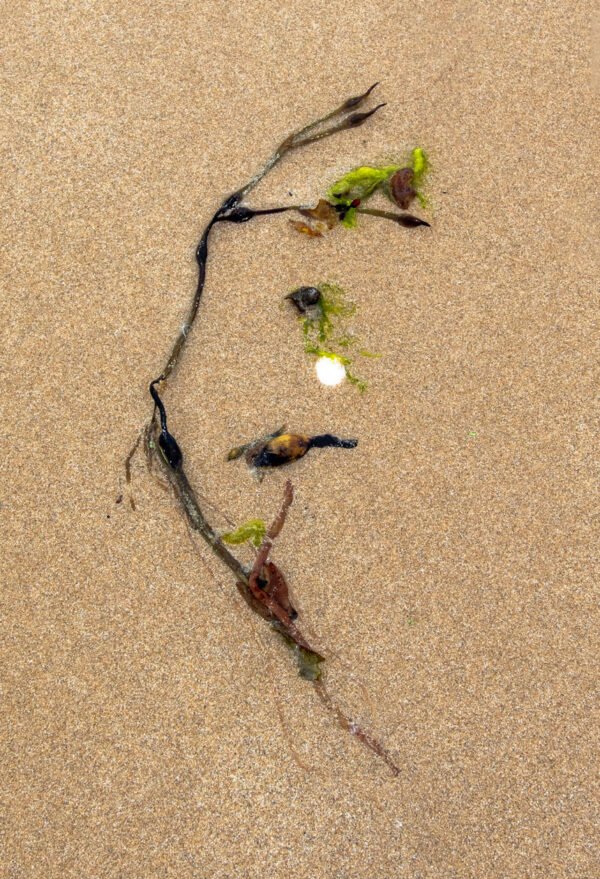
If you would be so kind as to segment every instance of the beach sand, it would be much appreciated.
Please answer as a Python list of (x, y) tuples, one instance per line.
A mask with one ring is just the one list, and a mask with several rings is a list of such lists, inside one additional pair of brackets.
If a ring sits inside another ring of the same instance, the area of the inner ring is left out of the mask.
[[(597, 558), (591, 530), (598, 509), (593, 457), (597, 426), (597, 230), (595, 220), (597, 121), (591, 73), (591, 3), (360, 3), (59, 2), (19, 4), (4, 13), (2, 106), (3, 332), (2, 627), (2, 875), (10, 878), (313, 879), (592, 879), (597, 874), (598, 716), (593, 717), (597, 651)], [(253, 206), (315, 202), (337, 176), (357, 165), (401, 160), (418, 144), (431, 154), (429, 228), (408, 230), (364, 216), (356, 229), (313, 240), (295, 233), (284, 216), (215, 229), (202, 311), (164, 399), (194, 487), (234, 521), (275, 515), (288, 476), (297, 494), (273, 557), (285, 572), (305, 624), (328, 655), (328, 686), (345, 709), (378, 736), (402, 770), (398, 777), (335, 722), (297, 671), (288, 648), (240, 599), (231, 574), (187, 528), (173, 497), (134, 459), (131, 490), (124, 484), (124, 458), (151, 412), (147, 383), (159, 373), (195, 288), (194, 248), (202, 229), (223, 198), (257, 171), (283, 136), (375, 82), (385, 107), (364, 126), (288, 156), (248, 199)], [(292, 313), (280, 301), (295, 285), (337, 281), (358, 304), (355, 330), (379, 358), (359, 364), (370, 388), (319, 386)], [(319, 449), (257, 484), (242, 463), (225, 461), (227, 449), (285, 424), (298, 431), (359, 438), (356, 450)]]

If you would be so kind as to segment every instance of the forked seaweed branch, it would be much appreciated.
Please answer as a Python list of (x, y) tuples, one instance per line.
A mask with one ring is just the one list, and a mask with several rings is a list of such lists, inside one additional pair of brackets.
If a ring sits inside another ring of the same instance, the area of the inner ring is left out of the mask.
[[(288, 153), (338, 133), (360, 127), (385, 104), (381, 103), (368, 110), (358, 112), (378, 83), (362, 94), (348, 99), (329, 113), (293, 132), (284, 139), (262, 168), (247, 183), (225, 198), (202, 232), (195, 254), (198, 270), (197, 286), (185, 321), (180, 328), (161, 372), (151, 383), (149, 388), (154, 404), (152, 417), (140, 433), (125, 462), (126, 482), (130, 483), (132, 460), (142, 442), (150, 467), (154, 459), (159, 460), (191, 529), (198, 533), (232, 572), (239, 590), (251, 608), (269, 621), (296, 653), (301, 675), (313, 681), (320, 699), (341, 725), (387, 764), (395, 775), (400, 769), (374, 736), (346, 714), (328, 690), (322, 675), (323, 655), (303, 634), (290, 601), (287, 584), (280, 569), (270, 558), (274, 542), (282, 528), (293, 499), (293, 486), (287, 481), (280, 511), (264, 536), (252, 566), (244, 565), (229, 548), (207, 519), (184, 470), (184, 457), (178, 443), (168, 428), (166, 408), (159, 392), (176, 368), (196, 320), (205, 284), (211, 232), (218, 223), (243, 224), (257, 217), (280, 214), (289, 211), (308, 211), (304, 206), (279, 206), (264, 208), (252, 208), (243, 203), (251, 191)], [(351, 211), (393, 220), (403, 226), (428, 225), (408, 215), (360, 208), (360, 199), (354, 198), (346, 204), (341, 197), (330, 207), (343, 218)]]

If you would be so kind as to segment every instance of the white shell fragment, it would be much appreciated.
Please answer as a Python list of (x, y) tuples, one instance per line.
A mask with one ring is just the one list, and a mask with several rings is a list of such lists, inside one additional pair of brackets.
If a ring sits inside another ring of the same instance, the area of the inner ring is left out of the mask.
[(341, 383), (346, 378), (346, 370), (344, 365), (338, 358), (334, 357), (322, 356), (317, 360), (315, 368), (317, 376), (320, 382), (327, 386), (335, 386)]

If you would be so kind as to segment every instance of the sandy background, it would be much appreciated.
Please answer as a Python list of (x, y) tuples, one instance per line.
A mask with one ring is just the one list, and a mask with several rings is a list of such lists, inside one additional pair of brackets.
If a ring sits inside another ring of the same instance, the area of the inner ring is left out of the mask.
[[(594, 152), (597, 148), (590, 69), (590, 7), (587, 2), (472, 3), (210, 2), (62, 2), (17, 4), (3, 13), (2, 134), (3, 304), (2, 457), (2, 877), (24, 877), (255, 877), (313, 879), (593, 877), (597, 874), (598, 716), (594, 716), (597, 562), (591, 530), (598, 510), (594, 467), (597, 304)], [(201, 318), (165, 399), (194, 484), (234, 520), (273, 514), (287, 474), (298, 494), (277, 553), (307, 621), (331, 655), (329, 684), (346, 706), (377, 732), (403, 769), (399, 779), (334, 724), (277, 640), (239, 599), (228, 574), (201, 544), (194, 548), (173, 499), (134, 464), (135, 513), (123, 493), (123, 459), (150, 410), (146, 385), (160, 368), (195, 287), (194, 247), (201, 228), (224, 195), (249, 178), (286, 133), (379, 79), (386, 109), (369, 124), (291, 157), (251, 196), (254, 206), (316, 200), (336, 175), (358, 164), (394, 159), (418, 143), (432, 153), (432, 229), (407, 231), (373, 220), (318, 241), (300, 237), (280, 217), (216, 231)], [(325, 280), (340, 281), (361, 306), (355, 329), (383, 359), (364, 362), (370, 392), (318, 386), (291, 315), (277, 304), (294, 285)], [(224, 462), (226, 449), (284, 422), (295, 429), (359, 437), (356, 452), (316, 451), (289, 470), (254, 484), (243, 466)]]

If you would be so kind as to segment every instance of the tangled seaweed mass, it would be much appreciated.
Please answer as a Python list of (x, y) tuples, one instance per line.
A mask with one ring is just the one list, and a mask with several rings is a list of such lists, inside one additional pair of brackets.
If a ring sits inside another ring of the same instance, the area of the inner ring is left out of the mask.
[[(293, 222), (295, 229), (317, 238), (338, 226), (353, 228), (361, 215), (390, 220), (408, 229), (429, 224), (405, 211), (414, 200), (426, 204), (420, 188), (429, 163), (421, 148), (412, 151), (410, 163), (380, 167), (359, 166), (335, 182), (315, 207), (291, 206), (252, 208), (244, 200), (258, 184), (288, 153), (336, 134), (360, 127), (385, 105), (381, 103), (368, 110), (360, 110), (378, 83), (362, 94), (349, 99), (329, 113), (285, 137), (264, 166), (247, 183), (225, 198), (206, 226), (196, 249), (198, 280), (187, 318), (177, 334), (161, 373), (148, 386), (154, 405), (153, 415), (141, 431), (125, 462), (126, 483), (131, 484), (132, 462), (140, 444), (144, 448), (149, 469), (158, 461), (167, 477), (188, 524), (232, 571), (238, 589), (251, 609), (265, 619), (294, 652), (301, 676), (312, 681), (322, 702), (344, 729), (385, 762), (395, 776), (401, 770), (379, 741), (356, 720), (348, 716), (328, 690), (323, 673), (326, 652), (312, 643), (304, 634), (285, 576), (271, 558), (275, 540), (283, 528), (293, 497), (292, 483), (286, 482), (281, 508), (269, 528), (261, 518), (252, 520), (225, 534), (219, 534), (206, 518), (197, 495), (186, 475), (182, 449), (168, 427), (167, 411), (160, 391), (179, 363), (188, 338), (195, 323), (204, 290), (211, 232), (218, 223), (243, 224), (259, 217), (299, 211), (303, 220)], [(354, 344), (342, 334), (332, 335), (334, 319), (350, 315), (354, 307), (334, 285), (321, 284), (307, 292), (296, 291), (289, 297), (301, 316), (306, 353), (336, 355), (327, 344)], [(309, 449), (327, 447), (354, 448), (358, 441), (325, 434), (316, 436), (288, 433), (282, 428), (269, 435), (231, 450), (229, 460), (245, 455), (248, 463), (257, 470), (290, 463), (304, 456)], [(382, 192), (402, 213), (363, 206), (377, 190)], [(256, 554), (252, 565), (245, 565), (229, 548), (248, 543)], [(131, 507), (136, 505), (130, 493)]]

